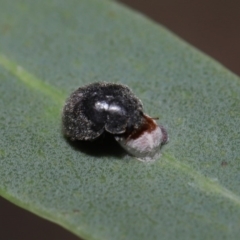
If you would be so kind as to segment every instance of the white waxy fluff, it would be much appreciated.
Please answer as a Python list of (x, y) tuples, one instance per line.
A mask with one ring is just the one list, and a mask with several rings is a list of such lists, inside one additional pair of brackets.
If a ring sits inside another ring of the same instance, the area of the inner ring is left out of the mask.
[(150, 162), (155, 160), (160, 156), (160, 152), (159, 152), (161, 144), (162, 144), (163, 134), (162, 130), (156, 123), (156, 128), (150, 132), (146, 131), (143, 132), (138, 138), (134, 139), (116, 136), (115, 137), (115, 138), (120, 145), (129, 153), (134, 156), (139, 160), (145, 162)]

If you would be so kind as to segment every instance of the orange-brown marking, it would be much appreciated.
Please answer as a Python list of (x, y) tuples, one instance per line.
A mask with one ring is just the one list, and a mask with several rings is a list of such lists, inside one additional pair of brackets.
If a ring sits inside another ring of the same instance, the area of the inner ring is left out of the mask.
[(139, 138), (142, 134), (143, 136), (144, 132), (149, 132), (149, 133), (156, 129), (157, 128), (157, 124), (153, 121), (153, 119), (145, 115), (143, 116), (144, 118), (144, 122), (141, 126), (128, 136), (128, 139), (134, 139), (132, 140)]

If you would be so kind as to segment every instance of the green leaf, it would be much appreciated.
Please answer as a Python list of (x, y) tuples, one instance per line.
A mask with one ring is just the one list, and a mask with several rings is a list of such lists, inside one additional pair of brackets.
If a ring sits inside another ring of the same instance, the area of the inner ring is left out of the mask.
[[(240, 146), (239, 110), (240, 92), (240, 79), (220, 65), (180, 40), (158, 25), (112, 1), (88, 0), (44, 0), (40, 1), (24, 0), (2, 0), (0, 11), (0, 165), (0, 194), (14, 203), (36, 214), (59, 224), (85, 239), (184, 239), (238, 239), (240, 232)], [(168, 129), (170, 141), (162, 150), (162, 157), (151, 164), (140, 162), (124, 153), (114, 144), (102, 150), (92, 145), (79, 148), (65, 140), (61, 132), (61, 110), (65, 100), (71, 92), (80, 86), (97, 81), (106, 81), (127, 84), (143, 102), (145, 112), (151, 116), (160, 118), (159, 122)]]

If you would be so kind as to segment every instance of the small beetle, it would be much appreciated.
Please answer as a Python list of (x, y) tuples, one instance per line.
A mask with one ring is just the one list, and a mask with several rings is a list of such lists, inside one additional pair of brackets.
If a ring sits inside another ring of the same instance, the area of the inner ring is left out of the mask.
[(102, 82), (97, 82), (79, 88), (70, 95), (65, 104), (62, 117), (63, 129), (64, 134), (73, 141), (76, 140), (93, 140), (99, 137), (105, 131), (113, 135), (118, 143), (132, 155), (143, 161), (150, 161), (156, 159), (159, 147), (167, 142), (168, 138), (166, 130), (157, 124), (155, 120), (143, 113), (143, 106), (141, 102), (126, 85)]

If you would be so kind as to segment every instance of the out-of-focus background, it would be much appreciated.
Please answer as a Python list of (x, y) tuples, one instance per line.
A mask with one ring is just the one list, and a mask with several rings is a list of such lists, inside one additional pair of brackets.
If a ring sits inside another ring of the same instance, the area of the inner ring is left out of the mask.
[[(216, 59), (236, 74), (240, 75), (240, 0), (180, 0), (122, 0), (119, 1), (144, 14), (155, 21), (160, 23), (185, 40), (199, 49)], [(1, 198), (0, 199), (0, 240), (7, 240), (80, 240), (77, 237), (60, 227), (36, 216), (16, 206)]]
[(236, 0), (164, 0), (121, 0), (121, 2), (143, 13), (155, 21), (160, 23), (185, 40), (196, 47), (214, 58), (220, 62), (233, 72), (240, 76), (240, 1)]

